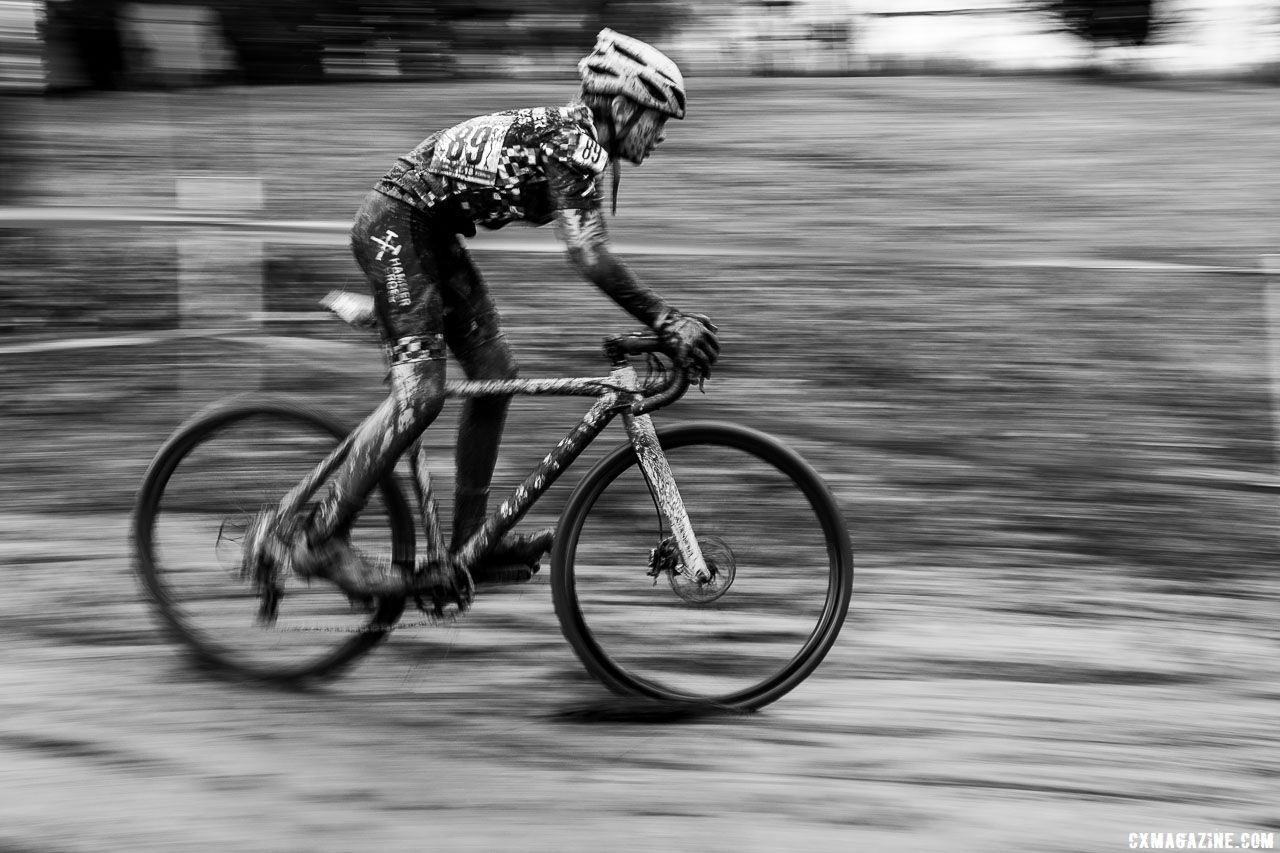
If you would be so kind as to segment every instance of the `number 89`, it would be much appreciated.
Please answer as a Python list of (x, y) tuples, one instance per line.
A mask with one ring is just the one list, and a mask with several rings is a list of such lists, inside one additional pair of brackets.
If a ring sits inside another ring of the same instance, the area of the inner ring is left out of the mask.
[(463, 159), (464, 155), (467, 162), (473, 166), (479, 165), (483, 157), (484, 150), (492, 135), (492, 128), (488, 126), (480, 126), (473, 129), (465, 139), (462, 135), (455, 136), (451, 139), (446, 155), (448, 159), (456, 161)]

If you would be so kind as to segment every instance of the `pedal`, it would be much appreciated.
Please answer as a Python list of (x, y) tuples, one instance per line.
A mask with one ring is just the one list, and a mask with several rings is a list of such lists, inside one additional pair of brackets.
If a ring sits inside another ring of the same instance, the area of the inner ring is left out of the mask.
[(466, 613), (474, 599), (475, 583), (467, 572), (443, 567), (424, 558), (419, 558), (413, 580), (414, 588), (410, 594), (419, 610), (433, 617), (444, 617), (446, 607), (455, 607), (458, 614)]

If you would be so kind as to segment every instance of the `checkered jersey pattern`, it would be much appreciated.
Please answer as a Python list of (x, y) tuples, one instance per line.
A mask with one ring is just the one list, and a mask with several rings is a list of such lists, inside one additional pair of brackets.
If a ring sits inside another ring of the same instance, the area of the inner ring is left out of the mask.
[(443, 334), (424, 336), (407, 336), (399, 338), (392, 343), (389, 348), (390, 364), (395, 365), (441, 359), (445, 358), (445, 346)]
[(479, 116), (432, 135), (403, 157), (377, 185), (378, 191), (408, 203), (470, 236), (477, 225), (495, 229), (516, 220), (545, 225), (558, 210), (590, 208), (601, 204), (597, 180), (608, 164), (608, 156), (598, 142), (590, 112), (583, 104), (566, 107), (541, 107)]

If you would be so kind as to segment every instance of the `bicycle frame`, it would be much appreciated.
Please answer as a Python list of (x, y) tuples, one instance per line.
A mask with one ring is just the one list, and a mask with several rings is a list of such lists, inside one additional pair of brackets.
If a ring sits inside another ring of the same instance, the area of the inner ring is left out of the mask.
[[(639, 464), (657, 506), (675, 539), (684, 569), (694, 580), (705, 581), (711, 577), (649, 414), (633, 414), (633, 405), (642, 397), (642, 386), (635, 368), (623, 359), (605, 378), (526, 379), (446, 382), (446, 397), (465, 398), (492, 396), (570, 396), (593, 397), (597, 400), (570, 431), (492, 513), (474, 535), (456, 549), (451, 558), (468, 571), (509, 531), (620, 413), (638, 458)], [(447, 554), (428, 470), (420, 463), (416, 444), (409, 454), (428, 550), (441, 558)], [(285, 517), (292, 517), (316, 489), (345, 460), (354, 439), (354, 432), (280, 502)]]
[(478, 531), (456, 551), (454, 558), (468, 569), (522, 517), (618, 414), (622, 413), (626, 431), (636, 451), (639, 462), (656, 504), (674, 534), (685, 569), (695, 578), (705, 580), (710, 577), (678, 489), (649, 415), (635, 415), (630, 412), (632, 401), (640, 395), (640, 382), (634, 367), (625, 363), (615, 368), (607, 379), (523, 380), (448, 383), (445, 395), (461, 397), (501, 394), (534, 395), (596, 396), (597, 400), (580, 421), (495, 510)]

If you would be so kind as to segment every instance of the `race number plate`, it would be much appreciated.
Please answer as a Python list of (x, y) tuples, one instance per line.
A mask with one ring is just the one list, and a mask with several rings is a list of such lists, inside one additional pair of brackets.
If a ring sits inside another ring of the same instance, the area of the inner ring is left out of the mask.
[(582, 132), (577, 138), (570, 160), (577, 165), (593, 174), (600, 174), (608, 164), (608, 154), (599, 143), (586, 134)]
[(474, 118), (443, 132), (437, 141), (430, 169), (434, 172), (470, 182), (490, 185), (495, 184), (503, 152), (503, 143), (508, 130), (516, 118), (514, 114), (494, 114)]

